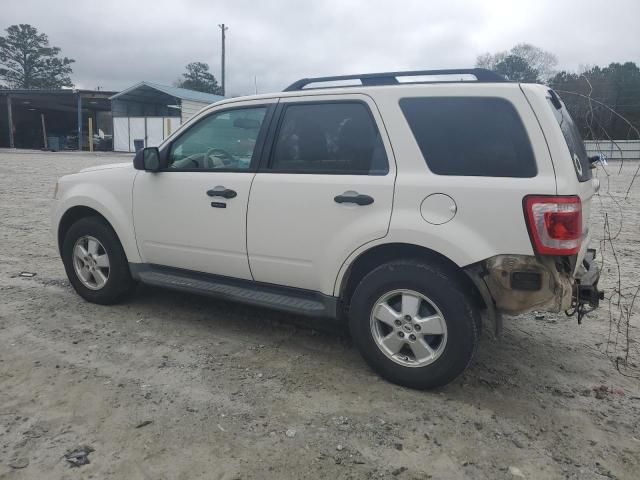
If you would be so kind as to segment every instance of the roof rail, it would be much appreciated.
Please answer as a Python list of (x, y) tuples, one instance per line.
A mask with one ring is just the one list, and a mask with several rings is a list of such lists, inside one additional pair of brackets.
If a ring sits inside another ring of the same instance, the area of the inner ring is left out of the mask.
[[(313, 83), (329, 82), (347, 80), (360, 80), (363, 86), (390, 85), (400, 84), (397, 77), (428, 76), (453, 75), (471, 75), (475, 76), (477, 82), (487, 83), (490, 82), (506, 82), (507, 80), (502, 76), (490, 70), (479, 68), (474, 68), (470, 69), (452, 69), (432, 70), (410, 71), (388, 72), (334, 76), (309, 78), (305, 78), (298, 80), (287, 87), (283, 91), (292, 91), (303, 90), (306, 85)], [(461, 80), (451, 80), (439, 83), (457, 82)], [(419, 81), (415, 83), (429, 83)]]

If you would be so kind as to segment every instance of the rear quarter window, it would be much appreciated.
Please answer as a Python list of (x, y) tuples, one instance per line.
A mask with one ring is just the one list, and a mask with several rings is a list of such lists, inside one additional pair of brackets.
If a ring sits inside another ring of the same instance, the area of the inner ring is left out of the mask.
[(526, 130), (514, 106), (506, 99), (490, 97), (421, 97), (400, 99), (399, 104), (429, 169), (435, 174), (444, 175), (502, 177), (534, 177), (537, 173), (536, 162)]
[(547, 97), (549, 107), (553, 110), (554, 116), (561, 130), (570, 154), (577, 177), (580, 182), (589, 181), (592, 177), (590, 163), (584, 142), (576, 125), (564, 104), (553, 90), (549, 90), (549, 97)]

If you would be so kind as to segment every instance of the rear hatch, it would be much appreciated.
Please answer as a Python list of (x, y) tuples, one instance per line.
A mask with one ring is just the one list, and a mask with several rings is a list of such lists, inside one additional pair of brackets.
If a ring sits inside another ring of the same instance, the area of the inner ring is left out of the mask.
[[(577, 195), (581, 198), (583, 225), (583, 239), (576, 263), (576, 269), (581, 265), (587, 250), (592, 233), (590, 224), (591, 204), (594, 196), (597, 192), (599, 184), (597, 180), (592, 178), (591, 164), (582, 138), (576, 125), (564, 104), (556, 92), (549, 89), (547, 99), (550, 107), (559, 126), (569, 151), (570, 156), (565, 160), (572, 163), (577, 180)], [(558, 161), (554, 157), (554, 162)]]

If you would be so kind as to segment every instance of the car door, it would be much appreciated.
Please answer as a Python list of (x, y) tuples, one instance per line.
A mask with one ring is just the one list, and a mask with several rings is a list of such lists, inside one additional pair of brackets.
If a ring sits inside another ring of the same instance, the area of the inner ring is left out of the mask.
[(269, 136), (273, 141), (253, 182), (247, 218), (249, 263), (255, 280), (317, 291), (331, 295), (339, 268), (350, 253), (362, 245), (386, 235), (391, 217), (395, 170), (391, 149), (375, 104), (368, 96), (356, 94), (343, 95), (314, 95), (281, 99)]
[(165, 167), (157, 173), (140, 172), (135, 180), (133, 195), (133, 213), (137, 245), (143, 262), (251, 280), (246, 248), (246, 217), (250, 186), (255, 174), (267, 124), (274, 107), (261, 101), (221, 106), (194, 122), (161, 150)]

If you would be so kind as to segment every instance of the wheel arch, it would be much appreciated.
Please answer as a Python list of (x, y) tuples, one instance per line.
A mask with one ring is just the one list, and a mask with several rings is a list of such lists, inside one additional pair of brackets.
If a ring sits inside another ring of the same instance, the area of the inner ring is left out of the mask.
[(57, 231), (57, 241), (59, 253), (62, 254), (62, 248), (65, 235), (71, 226), (80, 219), (88, 217), (98, 217), (108, 225), (112, 229), (122, 246), (122, 241), (116, 230), (108, 219), (98, 211), (85, 205), (77, 205), (67, 209), (60, 219)]
[(344, 305), (347, 306), (355, 289), (360, 282), (368, 273), (381, 264), (396, 260), (407, 259), (413, 259), (441, 267), (452, 273), (464, 289), (469, 291), (474, 301), (480, 308), (485, 308), (486, 304), (480, 291), (463, 269), (450, 259), (440, 253), (425, 247), (407, 243), (386, 243), (374, 246), (362, 252), (350, 263), (342, 277), (337, 279), (338, 295)]

